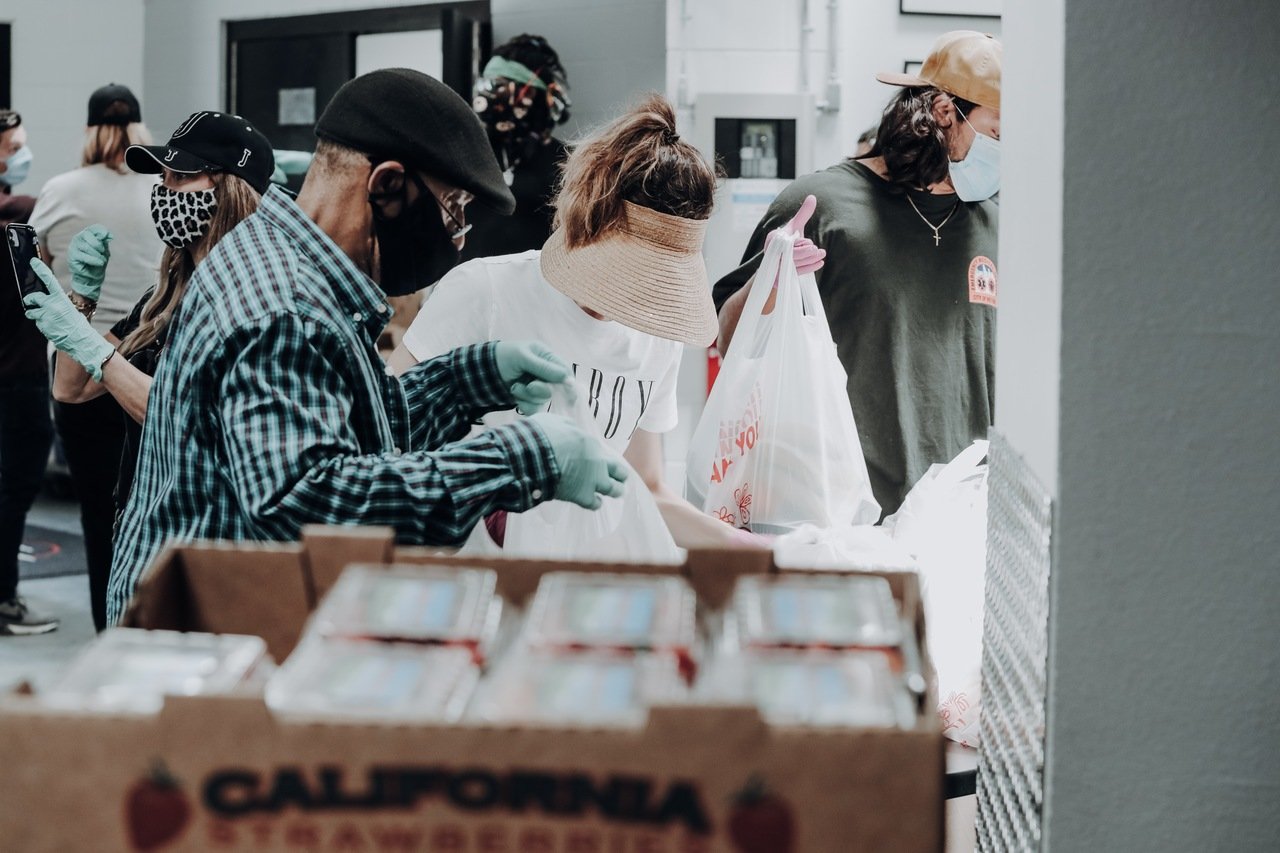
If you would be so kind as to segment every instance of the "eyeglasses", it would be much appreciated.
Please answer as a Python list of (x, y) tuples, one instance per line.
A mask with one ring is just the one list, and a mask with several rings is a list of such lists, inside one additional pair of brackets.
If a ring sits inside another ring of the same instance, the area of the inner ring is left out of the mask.
[(451, 222), (458, 229), (450, 234), (451, 239), (455, 240), (462, 239), (473, 227), (465, 222), (465, 208), (474, 198), (473, 194), (465, 190), (455, 189), (434, 197), (443, 214), (444, 225), (449, 226)]
[[(412, 170), (405, 173), (406, 180), (415, 183), (421, 192), (430, 192), (441, 211), (443, 224), (447, 227), (452, 224), (457, 229), (449, 236), (454, 240), (462, 239), (472, 226), (465, 224), (465, 208), (474, 198), (473, 194), (464, 190), (452, 188), (440, 193), (430, 188), (420, 175)], [(370, 199), (379, 198), (392, 198), (404, 190), (394, 190), (370, 195)], [(368, 161), (374, 169), (387, 159), (366, 155)]]

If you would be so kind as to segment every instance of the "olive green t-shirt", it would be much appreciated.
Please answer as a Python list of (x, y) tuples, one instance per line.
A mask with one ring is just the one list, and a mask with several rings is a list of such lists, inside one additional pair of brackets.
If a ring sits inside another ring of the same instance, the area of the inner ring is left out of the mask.
[[(859, 162), (849, 160), (795, 180), (777, 198), (752, 235), (740, 267), (719, 280), (712, 293), (718, 308), (750, 278), (759, 264), (766, 234), (790, 220), (807, 194), (816, 195), (818, 204), (804, 234), (827, 251), (824, 267), (815, 275), (840, 358), (848, 375), (848, 390), (874, 492), (885, 515), (892, 513), (930, 465), (949, 461), (975, 439), (986, 437), (994, 412), (994, 337), (998, 287), (996, 265), (998, 205), (995, 201), (960, 203), (955, 195), (907, 191), (920, 213), (913, 209), (906, 195)], [(939, 227), (938, 243), (925, 219)]]

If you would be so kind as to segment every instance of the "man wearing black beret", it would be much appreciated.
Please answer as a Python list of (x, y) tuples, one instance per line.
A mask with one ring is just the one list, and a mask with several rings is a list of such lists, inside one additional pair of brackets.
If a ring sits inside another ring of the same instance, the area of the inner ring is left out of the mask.
[(467, 103), (439, 81), (409, 69), (386, 69), (361, 76), (340, 88), (316, 125), (317, 154), (296, 202), (276, 186), (265, 192), (260, 208), (219, 243), (194, 273), (178, 311), (152, 387), (135, 486), (117, 537), (108, 607), (110, 622), (119, 621), (140, 574), (166, 542), (199, 539), (294, 541), (307, 523), (391, 525), (405, 544), (454, 544), (463, 541), (478, 520), (497, 510), (520, 512), (553, 497), (595, 508), (603, 496), (620, 494), (626, 465), (562, 416), (541, 413), (461, 441), (481, 414), (504, 409), (536, 410), (545, 406), (553, 385), (570, 381), (570, 368), (539, 345), (497, 342), (461, 348), (395, 378), (377, 355), (375, 344), (391, 313), (386, 297), (414, 292), (430, 284), (457, 262), (465, 231), (465, 207), (473, 198), (506, 215), (515, 207), (479, 121)]

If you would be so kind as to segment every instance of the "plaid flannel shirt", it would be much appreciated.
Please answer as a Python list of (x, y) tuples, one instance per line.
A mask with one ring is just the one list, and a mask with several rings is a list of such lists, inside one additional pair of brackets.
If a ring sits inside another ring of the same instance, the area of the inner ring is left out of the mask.
[(461, 348), (395, 378), (378, 355), (375, 344), (391, 313), (382, 292), (281, 190), (272, 187), (257, 211), (221, 240), (192, 277), (152, 385), (134, 489), (117, 533), (108, 597), (108, 620), (118, 622), (143, 571), (166, 543), (206, 539), (293, 541), (307, 523), (390, 525), (402, 543), (457, 544), (482, 517), (495, 510), (522, 511), (553, 495), (559, 474), (550, 445), (536, 426), (518, 422), (460, 441), (480, 414), (512, 406), (510, 393), (500, 380), (492, 343)]

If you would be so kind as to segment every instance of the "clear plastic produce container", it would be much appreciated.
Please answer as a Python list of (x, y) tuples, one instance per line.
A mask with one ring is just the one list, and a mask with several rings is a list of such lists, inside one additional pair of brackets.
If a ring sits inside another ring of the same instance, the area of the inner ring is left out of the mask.
[(696, 596), (683, 577), (557, 572), (543, 576), (531, 605), (523, 641), (531, 648), (605, 648), (637, 651), (677, 650), (690, 654), (696, 641)]
[(493, 723), (578, 727), (643, 725), (651, 705), (685, 700), (686, 692), (674, 659), (664, 655), (620, 653), (615, 651), (528, 651), (505, 658), (483, 682), (468, 715), (472, 720)]
[(894, 674), (885, 655), (875, 651), (829, 651), (753, 650), (715, 658), (707, 667), (696, 696), (702, 701), (755, 704), (769, 723), (779, 725), (909, 728), (915, 723), (915, 705), (900, 677)]
[(429, 566), (352, 566), (345, 571), (320, 605), (312, 619), (308, 633), (329, 637), (367, 638), (410, 642), (463, 645), (481, 654), (496, 635), (501, 613), (501, 600), (495, 593), (496, 575), (492, 570)]
[(469, 650), (459, 647), (436, 647), (362, 639), (312, 636), (304, 640), (267, 684), (266, 697), (269, 707), (284, 715), (309, 718), (351, 718), (393, 721), (454, 721), (460, 718), (479, 676)]
[(726, 628), (732, 646), (744, 648), (896, 648), (902, 645), (903, 629), (889, 583), (885, 578), (861, 575), (785, 575), (772, 577), (742, 577), (736, 584)]
[(55, 707), (101, 711), (151, 713), (160, 710), (166, 695), (200, 695), (224, 693), (258, 682), (274, 666), (260, 637), (121, 628), (110, 628), (98, 636), (76, 657), (64, 673), (43, 696), (43, 702)]

